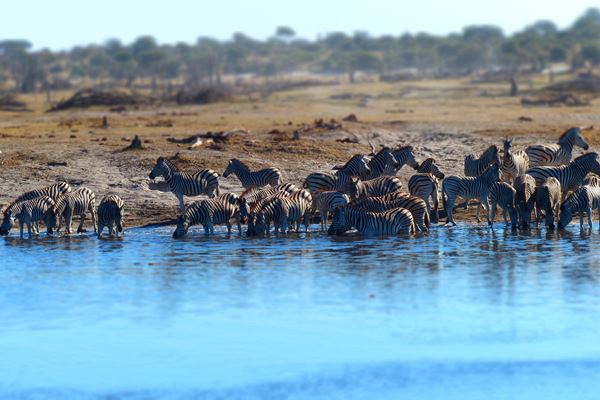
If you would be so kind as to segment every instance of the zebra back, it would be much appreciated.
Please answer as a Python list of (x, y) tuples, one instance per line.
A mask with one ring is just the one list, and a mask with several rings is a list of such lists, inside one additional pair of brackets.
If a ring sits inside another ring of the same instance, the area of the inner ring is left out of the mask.
[(498, 149), (496, 145), (491, 145), (485, 150), (479, 158), (472, 154), (466, 155), (464, 163), (464, 172), (465, 176), (470, 177), (476, 177), (482, 175), (492, 164), (496, 164), (500, 165), (501, 163), (498, 152)]
[(285, 183), (276, 186), (267, 188), (259, 189), (252, 189), (248, 192), (243, 195), (243, 196), (249, 204), (252, 204), (269, 197), (278, 192), (284, 191), (290, 194), (298, 190), (299, 190), (297, 186), (291, 183)]
[(401, 190), (403, 185), (399, 178), (392, 176), (384, 176), (370, 180), (358, 182), (359, 194), (358, 198), (360, 195), (373, 196), (382, 196), (391, 193), (396, 192)]
[(36, 198), (36, 197), (47, 196), (56, 202), (60, 196), (70, 192), (73, 190), (69, 184), (65, 182), (59, 182), (52, 185), (44, 187), (40, 189), (35, 189), (24, 193), (18, 197), (13, 203), (25, 200), (32, 200)]
[(399, 164), (392, 152), (390, 148), (384, 147), (368, 162), (368, 166), (370, 170), (369, 174), (362, 175), (361, 178), (366, 180), (373, 179), (379, 177), (384, 174), (385, 170), (393, 170), (398, 169)]
[(370, 197), (353, 200), (348, 206), (371, 212), (383, 212), (391, 209), (402, 208), (409, 210), (411, 212), (413, 219), (420, 231), (428, 231), (430, 224), (430, 218), (427, 209), (427, 204), (422, 198), (414, 196), (406, 195), (405, 196), (387, 197)]
[(370, 174), (370, 169), (368, 165), (369, 161), (367, 157), (360, 154), (356, 154), (347, 162), (343, 166), (334, 168), (334, 169), (338, 169), (335, 174), (337, 176), (344, 175), (350, 177), (355, 177), (366, 176)]
[(106, 226), (112, 221), (117, 223), (117, 227), (118, 231), (122, 231), (122, 226), (121, 224), (123, 215), (124, 203), (122, 199), (118, 195), (114, 194), (109, 194), (103, 197), (98, 207), (98, 226)]
[(231, 159), (229, 162), (227, 167), (223, 174), (223, 177), (227, 177), (233, 173), (237, 177), (241, 184), (246, 190), (255, 188), (259, 188), (267, 185), (274, 186), (281, 184), (281, 173), (279, 169), (271, 167), (253, 171), (241, 161), (237, 159)]
[(411, 214), (408, 210), (401, 208), (392, 209), (379, 213), (368, 212), (348, 206), (335, 209), (332, 223), (328, 231), (329, 234), (333, 234), (340, 235), (355, 227), (360, 234), (381, 236), (386, 235), (392, 235), (402, 233), (409, 234), (415, 232), (415, 225)]

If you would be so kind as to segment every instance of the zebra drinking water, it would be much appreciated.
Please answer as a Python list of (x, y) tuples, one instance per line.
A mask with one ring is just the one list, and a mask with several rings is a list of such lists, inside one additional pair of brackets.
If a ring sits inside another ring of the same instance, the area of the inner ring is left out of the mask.
[(196, 201), (187, 207), (183, 214), (178, 217), (176, 229), (173, 234), (173, 238), (180, 238), (186, 235), (190, 227), (194, 225), (201, 224), (203, 227), (206, 235), (214, 234), (214, 225), (226, 224), (229, 235), (231, 234), (232, 226), (232, 221), (236, 221), (238, 228), (238, 233), (241, 234), (240, 209), (240, 197), (232, 193), (227, 193), (214, 198)]
[(429, 215), (424, 199), (404, 193), (396, 193), (389, 195), (377, 197), (369, 197), (353, 200), (350, 204), (351, 207), (370, 212), (382, 212), (396, 208), (403, 208), (408, 210), (412, 215), (418, 231), (425, 232), (429, 231), (430, 221)]
[(415, 226), (412, 215), (409, 211), (403, 208), (397, 208), (378, 213), (364, 211), (350, 206), (335, 208), (332, 223), (328, 230), (328, 234), (332, 234), (341, 235), (354, 227), (361, 235), (370, 236), (380, 236), (400, 234), (413, 234), (415, 231)]
[(512, 229), (516, 229), (518, 224), (518, 219), (515, 201), (516, 197), (516, 191), (512, 186), (505, 182), (498, 182), (491, 186), (489, 197), (491, 204), (491, 219), (490, 226), (494, 225), (497, 205), (500, 205), (503, 211), (503, 218), (507, 226), (509, 224), (508, 217), (510, 217), (510, 224), (512, 225)]
[(97, 213), (98, 219), (98, 223), (97, 234), (100, 239), (105, 226), (108, 228), (109, 236), (118, 236), (123, 230), (123, 224), (122, 226), (124, 202), (120, 197), (114, 194), (109, 194), (104, 197), (99, 204)]
[(77, 230), (77, 233), (86, 232), (83, 228), (86, 212), (90, 212), (93, 224), (94, 232), (97, 232), (95, 201), (95, 194), (89, 189), (85, 187), (82, 187), (59, 198), (58, 202), (56, 204), (56, 214), (58, 219), (57, 230), (60, 230), (63, 218), (66, 226), (65, 230), (67, 234), (72, 234), (71, 230), (72, 218), (75, 216), (80, 216), (80, 224)]
[(537, 225), (541, 220), (541, 212), (545, 211), (546, 223), (547, 227), (554, 230), (554, 224), (555, 218), (558, 218), (561, 202), (561, 186), (559, 180), (553, 177), (550, 177), (546, 179), (542, 185), (537, 186), (535, 193), (536, 221)]
[(588, 225), (591, 230), (593, 226), (592, 221), (592, 214), (594, 209), (599, 209), (599, 220), (600, 218), (600, 188), (596, 185), (583, 185), (576, 190), (561, 204), (560, 211), (560, 216), (558, 226), (559, 229), (564, 229), (571, 221), (574, 213), (578, 212), (580, 217), (580, 227), (583, 228), (584, 220), (584, 214), (587, 213), (588, 221)]
[(516, 196), (515, 200), (519, 219), (519, 224), (522, 229), (527, 229), (531, 220), (531, 214), (534, 208), (536, 183), (534, 178), (531, 175), (525, 174), (524, 175), (520, 175), (515, 178), (514, 185), (516, 192)]
[(51, 235), (56, 224), (55, 202), (48, 196), (41, 196), (30, 200), (26, 200), (21, 203), (19, 212), (14, 215), (10, 218), (19, 220), (20, 228), (20, 238), (23, 238), (24, 225), (27, 225), (29, 238), (32, 238), (32, 227), (40, 221), (44, 221), (47, 227), (47, 231), (48, 235)]
[(313, 210), (319, 210), (319, 213), (321, 221), (321, 231), (327, 230), (328, 220), (328, 214), (333, 211), (338, 207), (343, 207), (349, 203), (349, 197), (344, 193), (337, 191), (326, 191), (322, 192), (316, 192), (313, 196)]
[(401, 146), (392, 151), (392, 153), (395, 158), (397, 162), (397, 166), (390, 166), (388, 165), (384, 171), (383, 175), (396, 175), (404, 165), (408, 165), (414, 169), (418, 169), (419, 165), (416, 159), (413, 146), (408, 145), (406, 146)]
[[(438, 188), (440, 180), (444, 179), (445, 175), (441, 171), (433, 158), (429, 158), (422, 162), (416, 174), (410, 177), (408, 184), (409, 194), (419, 197), (425, 201), (430, 218), (432, 222), (437, 223), (439, 218), (438, 214), (439, 200)], [(433, 210), (432, 210), (429, 199), (433, 200)]]
[(149, 179), (154, 179), (159, 176), (163, 177), (168, 185), (170, 190), (177, 198), (179, 202), (179, 207), (182, 212), (185, 208), (184, 196), (192, 196), (205, 195), (211, 198), (219, 194), (218, 174), (214, 171), (210, 169), (203, 169), (193, 174), (182, 172), (170, 161), (163, 157), (159, 157), (154, 167), (149, 175)]

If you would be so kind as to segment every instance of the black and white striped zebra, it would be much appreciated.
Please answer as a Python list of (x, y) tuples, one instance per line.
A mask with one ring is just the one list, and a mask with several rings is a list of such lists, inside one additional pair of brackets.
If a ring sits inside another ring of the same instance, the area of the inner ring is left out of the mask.
[(234, 174), (237, 177), (245, 191), (270, 185), (271, 186), (276, 186), (281, 184), (282, 177), (279, 169), (271, 167), (253, 171), (241, 161), (237, 159), (231, 159), (228, 164), (228, 165), (223, 174), (223, 178), (227, 178), (230, 174)]
[(343, 207), (349, 203), (349, 197), (344, 193), (337, 191), (325, 191), (323, 192), (316, 192), (313, 196), (313, 210), (319, 210), (319, 212), (321, 223), (321, 231), (327, 230), (328, 224), (328, 217), (329, 213), (334, 211), (338, 207)]
[(587, 174), (583, 181), (582, 185), (585, 185), (600, 186), (600, 176), (597, 175), (593, 173), (588, 173), (590, 174)]
[(512, 229), (516, 229), (518, 225), (518, 218), (516, 204), (516, 191), (512, 186), (505, 182), (498, 182), (493, 184), (490, 190), (489, 198), (491, 205), (491, 221), (490, 225), (493, 226), (498, 204), (503, 209), (503, 218), (506, 225), (509, 225), (509, 217)]
[(227, 226), (228, 234), (231, 234), (232, 226), (232, 222), (236, 222), (238, 227), (238, 233), (241, 234), (240, 210), (239, 203), (240, 198), (236, 195), (232, 193), (226, 193), (215, 198), (200, 200), (193, 203), (187, 207), (183, 214), (178, 217), (176, 229), (173, 234), (173, 238), (180, 238), (186, 235), (190, 227), (199, 224), (203, 226), (206, 235), (214, 234), (214, 225), (220, 225), (224, 224)]
[(20, 238), (23, 238), (24, 229), (24, 225), (27, 225), (29, 238), (32, 238), (32, 227), (37, 225), (40, 221), (44, 221), (46, 225), (48, 235), (51, 235), (56, 224), (55, 203), (49, 196), (42, 196), (20, 202), (19, 212), (11, 216), (12, 222), (14, 225), (14, 219), (18, 219), (20, 226)]
[[(492, 185), (499, 181), (501, 174), (499, 163), (493, 163), (484, 173), (477, 177), (450, 176), (443, 181), (442, 188), (442, 196), (444, 207), (448, 216), (447, 224), (456, 225), (453, 216), (454, 203), (459, 196), (467, 201), (470, 199), (477, 199), (487, 212), (488, 220), (490, 224), (490, 214), (489, 193)], [(481, 207), (477, 206), (477, 221), (481, 221), (479, 217)]]
[(250, 222), (248, 235), (262, 235), (269, 232), (270, 228), (270, 223), (273, 222), (275, 229), (275, 233), (285, 233), (290, 226), (294, 227), (298, 233), (301, 223), (305, 224), (305, 230), (307, 233), (310, 222), (311, 210), (313, 199), (311, 194), (305, 190), (300, 190), (286, 197), (280, 196), (275, 196), (271, 198), (259, 209), (254, 212), (253, 225), (253, 229), (250, 229)]
[(348, 194), (355, 189), (355, 183), (352, 179), (371, 173), (368, 164), (368, 160), (364, 155), (356, 154), (346, 164), (340, 167), (334, 174), (328, 173), (312, 173), (308, 175), (304, 182), (303, 187), (307, 189), (312, 193), (319, 191), (340, 191)]
[(218, 173), (210, 169), (203, 169), (193, 174), (180, 171), (175, 164), (163, 157), (159, 157), (154, 167), (149, 175), (150, 180), (162, 176), (168, 185), (170, 190), (177, 198), (179, 202), (179, 207), (182, 212), (185, 208), (184, 196), (194, 196), (205, 195), (211, 198), (219, 194)]
[(415, 231), (415, 226), (412, 215), (409, 211), (403, 208), (396, 208), (379, 213), (366, 211), (348, 206), (335, 209), (332, 223), (328, 230), (328, 234), (341, 235), (354, 227), (361, 235), (370, 236), (381, 236), (401, 234), (413, 234)]
[(561, 202), (561, 186), (559, 180), (553, 177), (549, 177), (540, 185), (536, 187), (535, 195), (536, 219), (536, 224), (541, 223), (541, 212), (545, 211), (546, 225), (549, 229), (554, 229), (554, 222), (557, 217), (558, 219)]
[(399, 178), (392, 176), (383, 176), (381, 177), (365, 181), (359, 181), (355, 183), (356, 192), (352, 191), (350, 194), (352, 198), (357, 198), (365, 196), (382, 196), (387, 194), (396, 192), (401, 190), (403, 185)]
[(599, 209), (599, 221), (600, 219), (600, 187), (596, 185), (585, 185), (580, 187), (572, 193), (569, 196), (561, 205), (560, 210), (560, 216), (558, 224), (558, 229), (564, 229), (571, 221), (574, 213), (579, 213), (580, 219), (580, 227), (583, 228), (584, 220), (584, 214), (587, 213), (589, 230), (593, 228), (592, 215), (594, 209)]
[(421, 232), (425, 232), (429, 231), (430, 221), (429, 215), (425, 201), (421, 198), (404, 193), (393, 193), (395, 194), (376, 197), (367, 197), (355, 200), (349, 204), (351, 207), (370, 212), (381, 212), (396, 208), (405, 208), (411, 213), (416, 226), (417, 230)]
[(14, 202), (17, 202), (27, 200), (31, 200), (37, 198), (37, 197), (48, 196), (55, 202), (63, 195), (72, 191), (72, 187), (68, 183), (62, 182), (58, 182), (58, 183), (24, 193), (17, 198)]
[(123, 230), (123, 218), (124, 202), (118, 195), (112, 194), (107, 194), (101, 201), (98, 207), (97, 215), (98, 219), (98, 223), (97, 234), (100, 239), (105, 226), (108, 228), (109, 236), (113, 236), (114, 235), (118, 237)]
[(600, 174), (600, 166), (598, 153), (586, 153), (574, 159), (569, 165), (555, 166), (546, 166), (530, 168), (527, 173), (534, 178), (538, 186), (545, 182), (548, 177), (556, 177), (560, 183), (564, 198), (569, 191), (575, 191), (583, 182), (587, 174), (591, 172), (596, 174)]
[[(416, 174), (410, 177), (408, 184), (408, 190), (411, 195), (419, 197), (425, 201), (430, 218), (432, 222), (437, 223), (439, 218), (438, 214), (439, 202), (439, 181), (445, 177), (439, 168), (439, 167), (433, 158), (429, 158), (422, 162)], [(430, 197), (433, 202), (433, 211), (430, 204), (430, 203)]]
[(572, 154), (574, 145), (586, 150), (590, 147), (582, 136), (581, 129), (576, 126), (567, 130), (559, 137), (558, 144), (550, 145), (535, 145), (527, 147), (526, 152), (529, 157), (529, 162), (531, 167), (546, 166), (557, 166), (569, 164), (572, 158)]
[(528, 229), (531, 219), (531, 214), (535, 207), (535, 195), (536, 183), (534, 178), (531, 175), (525, 174), (516, 177), (514, 183), (514, 187), (516, 191), (516, 196), (515, 200), (519, 219), (519, 224), (522, 229)]
[(395, 158), (397, 162), (397, 165), (393, 167), (389, 166), (384, 171), (383, 175), (396, 175), (401, 169), (404, 165), (408, 165), (414, 169), (418, 169), (419, 165), (416, 159), (413, 146), (409, 145), (405, 146), (400, 146), (392, 151), (392, 153)]
[(387, 147), (383, 147), (380, 151), (375, 154), (368, 163), (368, 166), (370, 170), (370, 173), (362, 175), (360, 179), (367, 180), (373, 179), (384, 175), (386, 170), (399, 170), (401, 167), (395, 157), (391, 149)]
[(94, 231), (97, 232), (97, 223), (95, 204), (95, 193), (85, 186), (74, 191), (61, 196), (56, 204), (56, 214), (58, 219), (57, 226), (57, 230), (61, 229), (63, 219), (66, 227), (64, 231), (68, 234), (71, 234), (71, 226), (73, 217), (78, 216), (80, 217), (80, 223), (76, 233), (87, 232), (83, 227), (85, 219), (86, 212), (90, 212)]
[(505, 139), (503, 144), (504, 148), (504, 156), (502, 162), (502, 173), (505, 180), (513, 183), (517, 176), (525, 174), (529, 168), (529, 156), (523, 151), (512, 151), (512, 139)]
[(501, 165), (501, 162), (497, 145), (491, 145), (485, 150), (479, 158), (475, 154), (470, 154), (465, 157), (464, 164), (464, 175), (467, 177), (476, 177), (481, 175), (493, 164)]
[(241, 196), (246, 200), (246, 202), (251, 205), (257, 202), (267, 198), (278, 192), (283, 191), (291, 194), (299, 190), (297, 186), (291, 183), (285, 183), (273, 187), (257, 189), (253, 189), (246, 193)]

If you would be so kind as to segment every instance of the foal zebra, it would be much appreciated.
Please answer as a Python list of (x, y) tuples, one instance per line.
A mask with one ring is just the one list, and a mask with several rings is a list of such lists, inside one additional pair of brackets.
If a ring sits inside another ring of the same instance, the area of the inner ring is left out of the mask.
[(522, 229), (527, 229), (531, 220), (531, 213), (534, 207), (535, 201), (535, 195), (536, 183), (534, 178), (531, 175), (526, 174), (515, 177), (514, 186), (516, 190), (516, 196), (515, 200), (519, 219), (519, 223)]
[(187, 207), (183, 214), (178, 217), (176, 229), (173, 234), (173, 238), (180, 238), (186, 235), (192, 225), (202, 224), (206, 235), (214, 234), (214, 225), (226, 224), (229, 235), (231, 234), (232, 226), (231, 220), (237, 221), (238, 233), (241, 234), (239, 197), (232, 193), (227, 193), (214, 198), (196, 201)]
[(39, 189), (32, 190), (21, 195), (14, 201), (15, 203), (21, 201), (27, 200), (31, 200), (35, 198), (44, 196), (48, 196), (56, 202), (60, 196), (61, 196), (72, 191), (72, 187), (67, 183), (63, 182), (60, 182), (55, 184)]
[(328, 230), (328, 234), (332, 234), (341, 235), (354, 227), (361, 235), (370, 236), (379, 236), (401, 234), (411, 234), (415, 232), (415, 226), (412, 215), (409, 211), (403, 208), (397, 208), (378, 213), (374, 212), (369, 212), (347, 206), (335, 209), (332, 223)]
[(354, 187), (357, 191), (351, 193), (351, 197), (357, 198), (365, 196), (381, 196), (401, 190), (403, 185), (399, 178), (392, 176), (384, 176), (366, 181), (360, 181), (356, 182)]
[(549, 229), (554, 229), (554, 220), (558, 216), (561, 204), (561, 186), (559, 181), (555, 177), (550, 177), (541, 185), (537, 186), (535, 193), (536, 223), (537, 225), (541, 220), (541, 211), (544, 210), (546, 218), (546, 224)]
[[(477, 198), (487, 211), (488, 217), (488, 223), (490, 223), (490, 214), (489, 193), (492, 185), (499, 181), (501, 174), (499, 163), (494, 163), (481, 175), (477, 177), (472, 177), (450, 176), (443, 181), (442, 190), (442, 196), (444, 207), (448, 215), (447, 224), (456, 225), (453, 216), (453, 208), (457, 197), (461, 197), (467, 201), (472, 198)], [(481, 221), (479, 217), (481, 207), (477, 206), (477, 221)]]
[[(439, 180), (443, 179), (445, 176), (441, 171), (433, 158), (429, 158), (422, 162), (416, 174), (410, 177), (408, 184), (409, 194), (419, 197), (425, 201), (430, 218), (432, 222), (437, 223), (439, 218), (438, 214), (439, 200), (438, 190)], [(429, 201), (430, 197), (432, 200), (434, 205), (433, 212)]]
[(223, 178), (227, 178), (230, 174), (236, 175), (245, 191), (244, 194), (251, 189), (260, 188), (268, 185), (275, 186), (281, 184), (282, 177), (279, 169), (275, 168), (266, 168), (256, 171), (252, 171), (241, 161), (237, 159), (231, 159), (228, 164), (228, 165), (223, 174)]
[(94, 229), (94, 232), (97, 232), (95, 201), (95, 194), (89, 189), (85, 187), (82, 187), (59, 198), (58, 202), (56, 204), (55, 209), (58, 220), (57, 226), (58, 224), (57, 230), (60, 230), (63, 217), (65, 222), (66, 228), (65, 230), (67, 234), (72, 234), (71, 230), (72, 218), (75, 216), (80, 216), (80, 224), (77, 230), (77, 233), (86, 232), (83, 228), (86, 212), (90, 212)]
[(98, 225), (97, 234), (100, 239), (105, 226), (108, 228), (109, 236), (118, 235), (124, 230), (122, 225), (124, 202), (120, 197), (114, 194), (109, 194), (104, 197), (99, 204), (97, 213), (98, 219)]
[(592, 211), (595, 209), (599, 209), (599, 220), (600, 218), (600, 187), (593, 185), (584, 185), (575, 190), (562, 204), (560, 210), (560, 217), (558, 225), (558, 229), (563, 229), (570, 223), (575, 212), (579, 212), (580, 220), (580, 227), (583, 228), (584, 220), (584, 213), (587, 213), (589, 229), (592, 229)]
[(316, 192), (313, 196), (313, 211), (318, 209), (321, 221), (321, 231), (325, 231), (327, 229), (328, 221), (328, 213), (334, 211), (338, 207), (343, 207), (349, 203), (349, 197), (344, 193), (337, 191), (326, 191), (322, 192)]
[(512, 229), (516, 229), (518, 224), (518, 220), (515, 201), (516, 197), (516, 191), (512, 186), (505, 182), (498, 182), (491, 186), (489, 197), (491, 204), (491, 221), (490, 225), (492, 226), (495, 221), (496, 210), (498, 205), (502, 206), (504, 223), (508, 226), (508, 215), (510, 218)]
[(500, 157), (498, 153), (498, 149), (496, 145), (492, 145), (485, 150), (479, 158), (472, 154), (466, 155), (464, 162), (464, 173), (466, 177), (476, 177), (481, 175), (493, 164), (501, 165)]
[(581, 129), (577, 127), (573, 127), (564, 132), (559, 138), (558, 144), (552, 145), (535, 145), (527, 147), (526, 152), (529, 157), (531, 167), (544, 166), (558, 166), (570, 163), (571, 162), (573, 147), (577, 146), (586, 150), (589, 148), (588, 143), (582, 137)]
[(32, 226), (37, 226), (38, 221), (44, 221), (47, 227), (47, 233), (51, 235), (56, 224), (56, 214), (54, 210), (55, 204), (54, 200), (48, 196), (44, 196), (40, 197), (37, 197), (31, 200), (26, 200), (21, 203), (19, 212), (12, 217), (19, 220), (20, 228), (20, 238), (23, 238), (24, 225), (27, 224), (29, 238), (32, 238)]
[(426, 232), (429, 230), (430, 220), (425, 201), (423, 199), (404, 193), (393, 193), (395, 194), (378, 197), (368, 197), (355, 200), (350, 203), (350, 207), (357, 208), (369, 212), (382, 212), (396, 208), (405, 208), (410, 212), (416, 225), (417, 231)]
[(563, 197), (570, 191), (576, 190), (583, 182), (587, 174), (591, 172), (596, 174), (600, 174), (600, 166), (598, 153), (586, 153), (574, 159), (569, 165), (555, 166), (548, 166), (536, 167), (529, 169), (527, 173), (534, 178), (538, 186), (545, 182), (547, 178), (552, 177), (557, 178), (559, 182), (563, 193)]
[(210, 169), (203, 169), (193, 174), (182, 172), (170, 161), (163, 157), (159, 157), (154, 167), (149, 175), (149, 179), (154, 179), (159, 176), (163, 177), (168, 185), (170, 190), (177, 198), (179, 202), (179, 207), (182, 212), (185, 208), (184, 196), (192, 196), (205, 195), (211, 198), (219, 194), (218, 174), (214, 171)]
[(516, 177), (526, 173), (529, 168), (529, 156), (523, 151), (512, 152), (512, 139), (505, 139), (503, 144), (504, 148), (504, 157), (502, 163), (502, 168), (503, 178), (510, 182), (514, 182)]
[(406, 146), (401, 146), (391, 152), (397, 161), (397, 165), (393, 167), (388, 165), (384, 171), (383, 175), (395, 175), (404, 165), (408, 165), (414, 169), (418, 169), (419, 165), (416, 159), (413, 146), (408, 145)]

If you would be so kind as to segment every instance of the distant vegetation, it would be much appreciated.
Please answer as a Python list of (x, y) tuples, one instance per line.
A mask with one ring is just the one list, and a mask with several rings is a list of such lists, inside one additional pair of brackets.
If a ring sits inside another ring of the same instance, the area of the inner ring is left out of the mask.
[(539, 21), (510, 36), (506, 36), (499, 27), (491, 26), (468, 26), (459, 34), (437, 36), (424, 33), (374, 37), (365, 32), (357, 32), (352, 36), (334, 32), (314, 41), (298, 39), (291, 27), (279, 27), (271, 39), (264, 41), (255, 40), (241, 33), (234, 34), (231, 40), (220, 41), (207, 37), (200, 37), (195, 44), (159, 45), (153, 37), (144, 36), (127, 45), (115, 39), (108, 40), (102, 45), (79, 46), (67, 51), (56, 52), (48, 50), (32, 51), (32, 44), (26, 40), (0, 40), (0, 89), (24, 93), (65, 89), (73, 86), (130, 87), (151, 88), (153, 93), (165, 93), (181, 87), (205, 87), (220, 84), (226, 75), (230, 77), (263, 76), (277, 79), (294, 72), (305, 72), (318, 74), (344, 74), (353, 82), (357, 72), (376, 74), (383, 80), (413, 79), (417, 78), (477, 75), (498, 76), (505, 79), (527, 72), (540, 72), (557, 63), (590, 74), (600, 63), (600, 9), (589, 9), (568, 28), (560, 31), (551, 21)]

